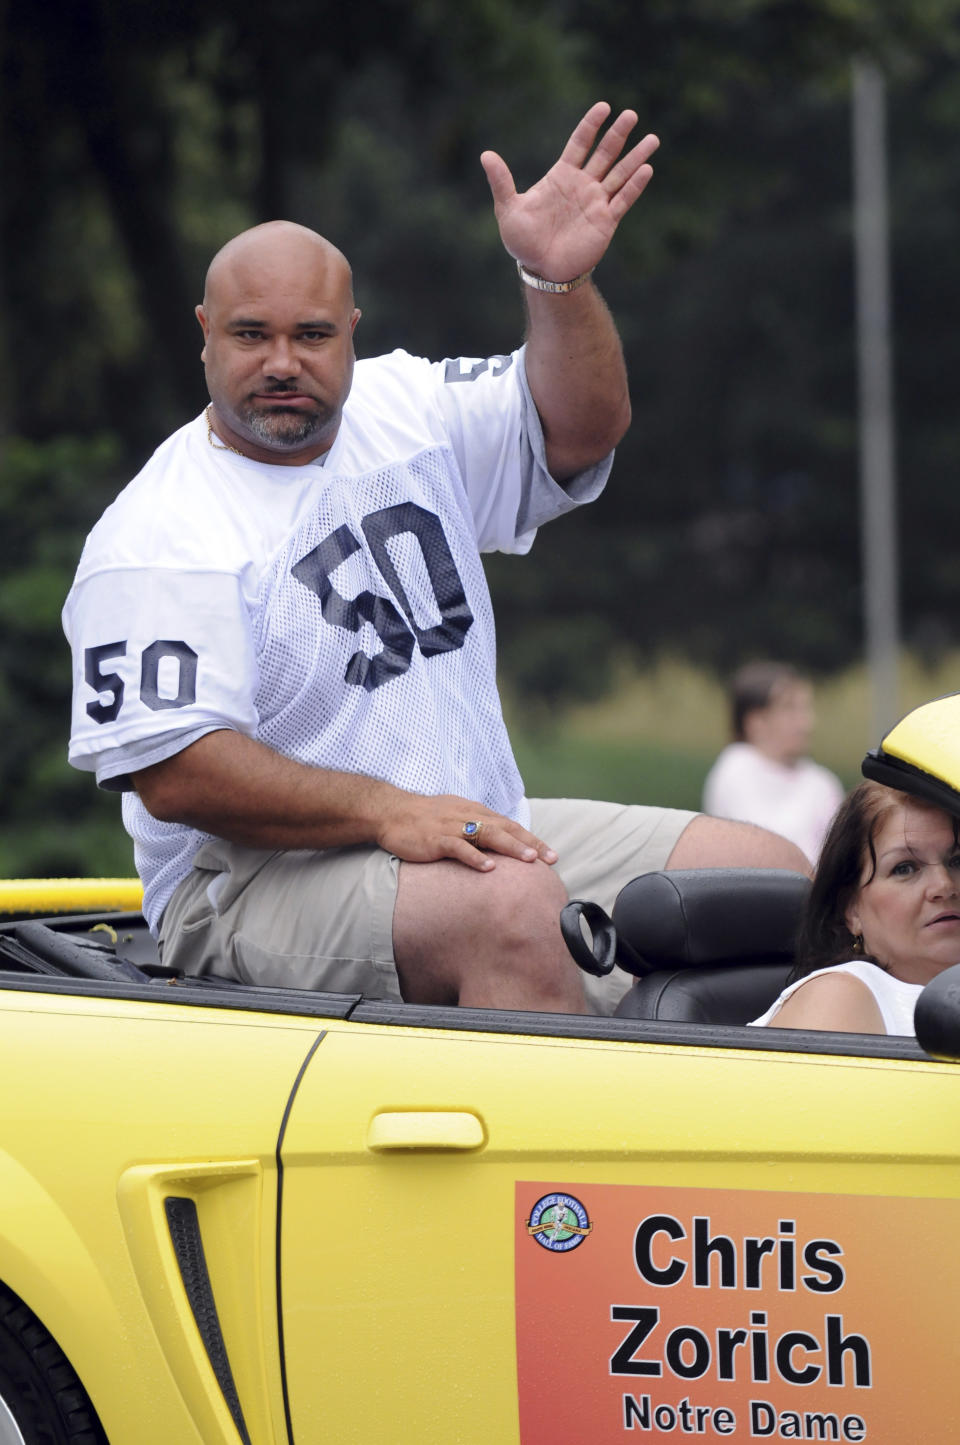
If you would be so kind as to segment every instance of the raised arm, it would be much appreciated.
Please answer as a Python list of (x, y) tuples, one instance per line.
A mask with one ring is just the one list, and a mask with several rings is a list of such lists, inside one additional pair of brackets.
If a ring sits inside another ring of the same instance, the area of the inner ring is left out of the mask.
[[(650, 133), (624, 155), (626, 140), (638, 121), (635, 111), (624, 110), (597, 140), (611, 107), (600, 101), (589, 110), (572, 133), (559, 159), (537, 184), (519, 194), (507, 164), (495, 152), (485, 151), (480, 158), (490, 185), (503, 245), (532, 279), (524, 286), (528, 313), (526, 373), (544, 430), (548, 465), (559, 481), (602, 459), (621, 438), (630, 423), (629, 393), (621, 346), (611, 315), (591, 280), (585, 279), (604, 255), (620, 221), (642, 193), (653, 173), (649, 160), (660, 142)], [(536, 280), (561, 286), (576, 281), (571, 289), (539, 289)]]

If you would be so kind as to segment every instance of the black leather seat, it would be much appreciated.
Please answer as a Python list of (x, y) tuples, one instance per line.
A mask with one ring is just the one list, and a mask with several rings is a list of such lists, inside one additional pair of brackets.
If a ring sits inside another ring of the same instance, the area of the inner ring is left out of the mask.
[[(629, 882), (616, 898), (611, 922), (595, 905), (569, 904), (564, 933), (580, 965), (596, 973), (607, 972), (614, 959), (638, 979), (616, 1009), (617, 1016), (713, 1024), (745, 1025), (763, 1013), (781, 991), (793, 966), (797, 929), (810, 884), (805, 875), (781, 870), (753, 869), (668, 870), (643, 875)], [(582, 943), (581, 915), (592, 933), (592, 948)]]
[(621, 963), (637, 974), (637, 982), (617, 1007), (617, 1016), (743, 1025), (762, 1014), (783, 988), (793, 965), (797, 929), (810, 884), (802, 874), (766, 869), (720, 869), (654, 872), (633, 880), (618, 895), (612, 917), (617, 936), (635, 957)]
[(615, 1009), (616, 1016), (709, 1024), (746, 1025), (763, 1014), (786, 984), (793, 963), (788, 961), (779, 963), (764, 962), (685, 969), (660, 969), (637, 981)]

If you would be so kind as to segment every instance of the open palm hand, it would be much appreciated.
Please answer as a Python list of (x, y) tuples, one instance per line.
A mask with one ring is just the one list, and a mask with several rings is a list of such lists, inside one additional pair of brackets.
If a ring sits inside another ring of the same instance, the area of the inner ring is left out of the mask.
[(598, 133), (611, 111), (607, 102), (598, 102), (588, 111), (573, 132), (558, 160), (540, 181), (525, 192), (517, 192), (510, 170), (498, 154), (486, 150), (480, 158), (491, 188), (501, 237), (506, 250), (527, 268), (548, 279), (563, 282), (589, 271), (601, 260), (620, 221), (641, 194), (654, 173), (648, 162), (660, 143), (651, 133), (622, 156), (623, 147), (638, 118), (634, 111), (623, 111), (597, 142)]

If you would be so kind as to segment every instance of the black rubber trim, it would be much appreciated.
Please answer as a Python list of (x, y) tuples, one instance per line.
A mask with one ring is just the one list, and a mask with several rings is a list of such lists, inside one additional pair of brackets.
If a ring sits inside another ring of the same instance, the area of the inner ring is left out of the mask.
[(94, 909), (84, 913), (70, 914), (42, 914), (38, 910), (13, 912), (1, 915), (0, 934), (13, 930), (18, 922), (29, 921), (41, 922), (58, 931), (69, 932), (88, 932), (95, 924), (106, 923), (119, 930), (125, 928), (135, 928), (146, 931), (146, 926), (142, 913), (135, 911), (110, 912)]
[(170, 1234), (184, 1286), (203, 1344), (233, 1421), (243, 1445), (250, 1445), (250, 1439), (232, 1372), (209, 1276), (195, 1202), (188, 1197), (166, 1196), (164, 1203)]
[(276, 1146), (277, 1184), (276, 1252), (275, 1263), (279, 1356), (286, 1427), (289, 1445), (294, 1445), (294, 1441), (287, 1375), (282, 1294), (282, 1214), (284, 1171), (282, 1155), (282, 1147), (294, 1100), (309, 1064), (326, 1035), (325, 1030), (315, 1039), (302, 1063), (290, 1093), (282, 1118)]
[(370, 1001), (359, 1004), (349, 1017), (351, 1022), (393, 1026), (528, 1036), (661, 1044), (694, 1048), (719, 1048), (728, 1051), (741, 1051), (838, 1055), (933, 1063), (913, 1039), (896, 1036), (853, 1034), (789, 1029), (735, 1027), (731, 1025), (704, 1025), (666, 1021), (479, 1009), (400, 1004)]
[(398, 1027), (480, 1032), (527, 1036), (655, 1043), (700, 1048), (869, 1057), (932, 1061), (913, 1040), (895, 1037), (767, 1028), (740, 1028), (730, 1025), (702, 1025), (642, 1019), (626, 1019), (364, 1001), (362, 995), (315, 994), (310, 991), (197, 987), (197, 981), (168, 984), (157, 982), (145, 987), (109, 986), (94, 981), (47, 978), (0, 972), (0, 990), (74, 997), (133, 1000), (140, 1003), (179, 1004), (252, 1013), (350, 1021)]
[(960, 792), (945, 782), (911, 764), (887, 754), (881, 748), (867, 753), (862, 762), (861, 770), (865, 778), (920, 798), (955, 816), (960, 816)]
[(207, 979), (153, 979), (142, 985), (123, 983), (111, 984), (96, 980), (35, 975), (11, 971), (3, 972), (0, 960), (0, 989), (28, 993), (41, 993), (66, 997), (133, 1000), (143, 1004), (180, 1005), (266, 1014), (285, 1014), (306, 1017), (346, 1019), (362, 999), (361, 994), (317, 993), (306, 990), (271, 989), (223, 984)]
[(57, 932), (40, 922), (29, 920), (16, 923), (11, 931), (13, 937), (24, 949), (69, 975), (112, 982), (147, 983), (150, 976), (135, 965), (119, 957), (107, 946), (88, 935), (79, 939), (69, 933)]

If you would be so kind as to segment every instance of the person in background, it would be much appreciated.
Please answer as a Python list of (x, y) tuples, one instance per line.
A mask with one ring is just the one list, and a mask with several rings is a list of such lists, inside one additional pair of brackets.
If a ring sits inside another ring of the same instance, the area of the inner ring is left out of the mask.
[(914, 1007), (924, 985), (960, 959), (960, 820), (933, 805), (873, 781), (860, 784), (843, 802), (828, 833), (801, 924), (796, 965), (785, 990), (753, 1025), (914, 1036)]
[(704, 783), (703, 810), (708, 815), (758, 824), (776, 832), (798, 845), (814, 864), (828, 827), (845, 793), (837, 776), (807, 757), (814, 723), (813, 690), (810, 681), (788, 664), (760, 660), (743, 666), (733, 677), (730, 690), (733, 741), (719, 754)]

